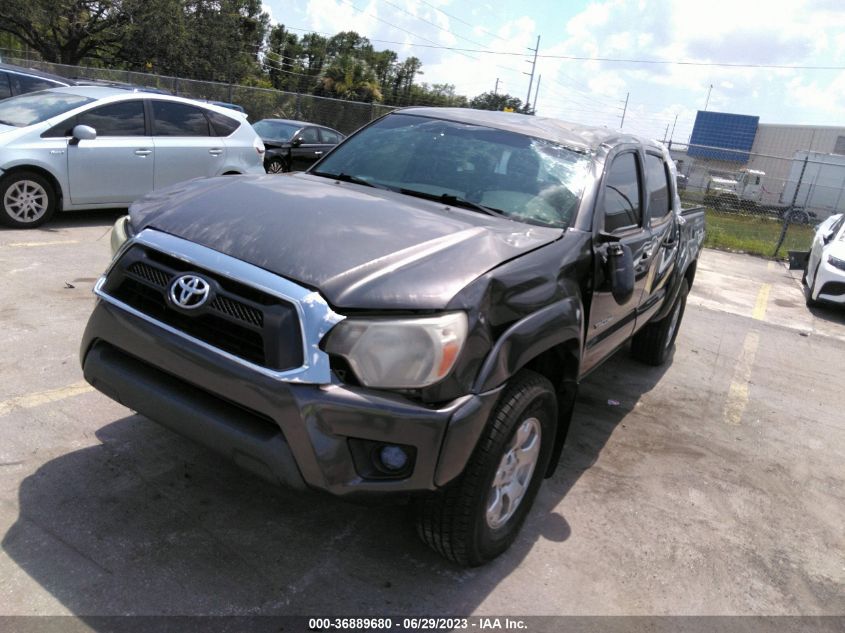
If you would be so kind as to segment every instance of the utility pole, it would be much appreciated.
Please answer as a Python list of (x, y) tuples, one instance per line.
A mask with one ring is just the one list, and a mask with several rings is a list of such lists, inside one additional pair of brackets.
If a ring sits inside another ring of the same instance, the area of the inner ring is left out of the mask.
[(624, 106), (621, 118), (620, 129), (620, 130), (623, 128), (625, 119), (630, 92), (629, 91), (626, 95), (626, 100), (625, 98)]
[(712, 92), (713, 85), (711, 84), (710, 84), (706, 101), (704, 109), (704, 111), (707, 111), (709, 104), (710, 97)]
[(530, 78), (529, 83), (525, 106), (526, 111), (529, 109), (531, 97), (531, 93), (533, 81), (536, 65), (537, 57), (539, 49), (540, 36), (538, 34), (536, 45), (534, 49), (529, 48), (528, 50), (533, 51), (534, 55), (532, 65), (532, 71), (529, 73), (522, 73), (525, 74), (530, 74)]
[(542, 75), (539, 75), (534, 95), (534, 105), (533, 110), (536, 114), (536, 111), (538, 99), (539, 90), (542, 77)]
[(500, 81), (498, 77), (497, 76), (494, 90), (494, 95), (497, 95), (497, 93), (499, 82)]

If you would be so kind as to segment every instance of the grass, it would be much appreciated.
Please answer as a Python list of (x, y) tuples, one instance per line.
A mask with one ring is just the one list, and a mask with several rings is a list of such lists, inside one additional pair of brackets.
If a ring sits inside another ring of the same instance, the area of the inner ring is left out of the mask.
[[(705, 211), (706, 230), (705, 247), (737, 252), (741, 252), (771, 258), (782, 229), (782, 221), (778, 219), (739, 214), (734, 212), (718, 212), (708, 208)], [(809, 250), (814, 234), (814, 227), (806, 225), (790, 224), (784, 242), (778, 253), (778, 259), (786, 259), (788, 250)]]

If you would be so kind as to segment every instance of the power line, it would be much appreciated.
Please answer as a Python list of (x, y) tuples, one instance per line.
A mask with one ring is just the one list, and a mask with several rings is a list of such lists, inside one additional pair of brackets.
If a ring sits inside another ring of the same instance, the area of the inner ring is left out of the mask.
[(490, 36), (498, 39), (502, 41), (509, 41), (504, 38), (499, 36), (460, 18), (447, 12), (444, 10), (424, 0), (417, 0), (420, 2), (432, 8), (446, 16), (457, 21), (474, 29), (477, 28), (482, 32)]
[(428, 24), (455, 37), (471, 43), (475, 45), (483, 47), (485, 45), (457, 34), (446, 28), (422, 17), (416, 15), (404, 8), (397, 5), (389, 0), (381, 0), (384, 2), (399, 11)]
[[(712, 67), (752, 68), (757, 69), (828, 70), (837, 71), (845, 70), (845, 66), (765, 64), (751, 64), (720, 62), (699, 62), (687, 60), (663, 60), (580, 56), (544, 54), (538, 55), (538, 59), (556, 59), (576, 61), (593, 61), (613, 63), (623, 63), (661, 65), (674, 65)], [(511, 51), (501, 51), (486, 49), (475, 49), (447, 46), (436, 43), (370, 14), (356, 7), (346, 0), (340, 0), (361, 12), (415, 37), (426, 40), (429, 44), (368, 38), (372, 42), (445, 50), (461, 53), (473, 53), (520, 57), (525, 57), (524, 53)], [(309, 29), (285, 26), (287, 29), (305, 32), (311, 32), (331, 36), (335, 34), (316, 31)]]

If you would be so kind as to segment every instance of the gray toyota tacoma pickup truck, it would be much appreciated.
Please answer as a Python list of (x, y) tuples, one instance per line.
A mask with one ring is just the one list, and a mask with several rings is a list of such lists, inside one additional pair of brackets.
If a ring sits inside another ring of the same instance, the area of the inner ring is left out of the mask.
[(661, 364), (671, 355), (705, 230), (701, 210), (680, 211), (672, 163), (662, 145), (630, 135), (538, 117), (463, 109), (410, 108), (394, 112), (360, 129), (305, 173), (194, 180), (139, 200), (113, 231), (115, 257), (95, 288), (97, 300), (80, 348), (85, 378), (104, 394), (177, 432), (219, 452), (256, 474), (291, 487), (318, 489), (341, 496), (390, 495), (413, 500), (420, 538), (444, 556), (462, 565), (481, 565), (511, 545), (530, 508), (543, 478), (552, 475), (565, 441), (579, 381), (630, 340), (632, 355), (648, 364)]

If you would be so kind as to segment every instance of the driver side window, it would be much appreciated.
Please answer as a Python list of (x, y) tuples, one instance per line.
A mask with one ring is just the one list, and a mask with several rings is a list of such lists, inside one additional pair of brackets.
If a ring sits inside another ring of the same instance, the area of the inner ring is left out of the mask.
[(642, 226), (642, 214), (639, 161), (635, 152), (627, 152), (617, 156), (613, 161), (605, 179), (603, 212), (604, 216), (604, 231), (613, 232)]
[(299, 136), (303, 144), (319, 144), (318, 129), (311, 127), (309, 127), (302, 131)]

